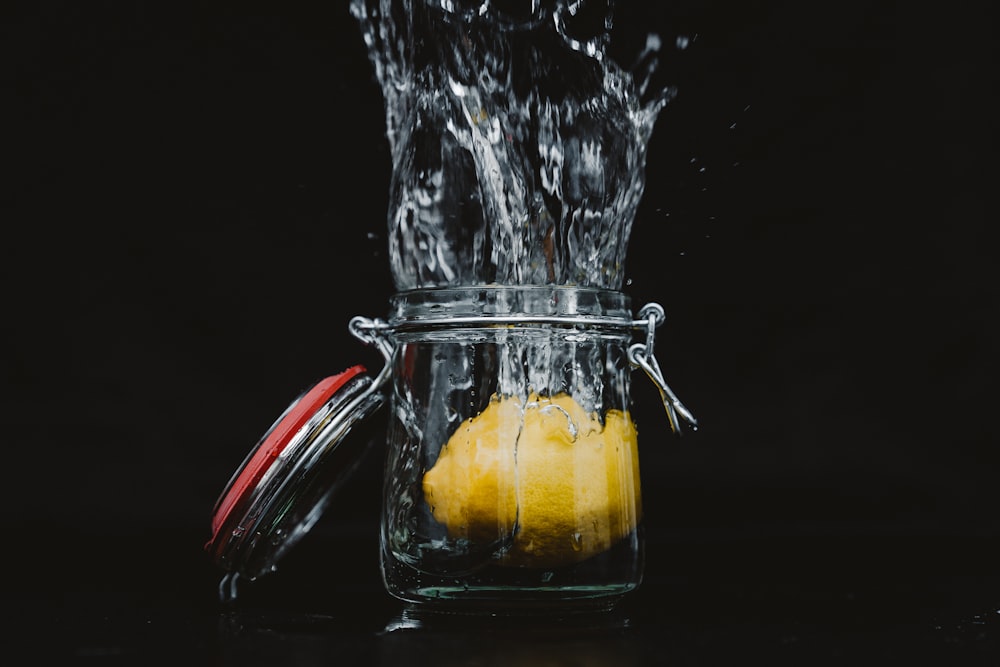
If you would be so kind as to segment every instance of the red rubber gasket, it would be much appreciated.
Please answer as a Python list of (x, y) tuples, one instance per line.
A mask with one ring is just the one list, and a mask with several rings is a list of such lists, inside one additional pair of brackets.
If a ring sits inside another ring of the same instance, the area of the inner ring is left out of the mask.
[(362, 365), (356, 365), (336, 375), (327, 377), (317, 382), (271, 430), (266, 439), (262, 441), (218, 504), (211, 523), (212, 535), (209, 545), (216, 541), (220, 529), (224, 525), (233, 509), (248, 490), (253, 489), (270, 467), (286, 448), (297, 433), (320, 408), (339, 390), (349, 381), (366, 370)]

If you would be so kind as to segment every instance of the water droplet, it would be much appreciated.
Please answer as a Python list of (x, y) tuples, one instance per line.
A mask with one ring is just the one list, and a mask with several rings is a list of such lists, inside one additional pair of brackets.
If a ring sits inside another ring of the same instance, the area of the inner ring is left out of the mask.
[(675, 42), (676, 48), (682, 50), (686, 49), (689, 45), (691, 40), (687, 36), (683, 35), (678, 35)]

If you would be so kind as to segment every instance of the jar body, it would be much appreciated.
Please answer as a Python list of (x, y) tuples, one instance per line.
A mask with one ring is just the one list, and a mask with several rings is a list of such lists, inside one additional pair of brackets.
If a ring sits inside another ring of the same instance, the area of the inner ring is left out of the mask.
[(628, 298), (619, 292), (582, 288), (533, 286), (529, 287), (478, 287), (417, 290), (393, 296), (390, 323), (393, 340), (389, 423), (381, 528), (381, 565), (386, 588), (394, 597), (431, 608), (495, 612), (507, 609), (565, 607), (580, 609), (608, 607), (641, 583), (643, 563), (642, 513), (636, 430), (630, 409), (628, 348), (630, 341)]

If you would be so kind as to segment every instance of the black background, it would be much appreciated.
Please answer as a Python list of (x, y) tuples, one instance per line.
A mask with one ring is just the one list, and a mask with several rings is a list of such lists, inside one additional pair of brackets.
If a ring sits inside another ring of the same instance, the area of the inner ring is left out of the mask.
[[(699, 431), (672, 437), (653, 386), (637, 373), (632, 386), (640, 428), (651, 587), (667, 586), (667, 620), (701, 619), (704, 634), (763, 614), (776, 637), (805, 636), (782, 625), (813, 612), (818, 627), (837, 609), (854, 619), (897, 615), (900, 627), (947, 630), (1000, 606), (997, 430), (993, 413), (997, 364), (995, 249), (988, 236), (994, 183), (993, 26), (983, 4), (710, 2), (618, 3), (611, 51), (627, 61), (651, 31), (665, 39), (656, 83), (677, 86), (679, 96), (661, 113), (649, 148), (646, 190), (629, 247), (627, 291), (635, 303), (660, 302), (668, 314), (656, 348), (669, 382), (702, 423)], [(334, 2), (48, 2), (5, 4), (0, 13), (5, 176), (0, 192), (4, 302), (4, 551), (16, 566), (5, 580), (6, 612), (42, 629), (74, 626), (65, 647), (76, 657), (129, 657), (145, 647), (107, 618), (156, 616), (161, 594), (212, 614), (218, 573), (201, 550), (215, 498), (251, 446), (301, 388), (358, 361), (377, 368), (379, 357), (346, 334), (352, 315), (384, 316), (391, 291), (384, 234), (389, 165), (381, 94), (346, 0)], [(392, 608), (379, 589), (376, 555), (380, 464), (373, 459), (271, 583), (281, 603), (306, 610), (346, 604), (330, 579), (368, 582), (367, 602)], [(952, 645), (992, 650), (997, 636), (950, 634)]]

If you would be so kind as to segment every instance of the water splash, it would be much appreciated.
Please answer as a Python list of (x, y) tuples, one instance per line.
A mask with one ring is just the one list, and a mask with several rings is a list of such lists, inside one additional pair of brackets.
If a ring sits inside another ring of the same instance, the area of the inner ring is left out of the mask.
[(611, 3), (579, 0), (506, 0), (351, 0), (351, 12), (358, 21), (384, 97), (387, 135), (392, 159), (387, 238), (392, 277), (398, 290), (444, 285), (507, 284), (563, 284), (620, 289), (628, 240), (645, 182), (646, 148), (657, 116), (675, 93), (670, 87), (646, 96), (661, 42), (652, 34), (631, 70), (623, 69), (606, 54), (612, 23)]

